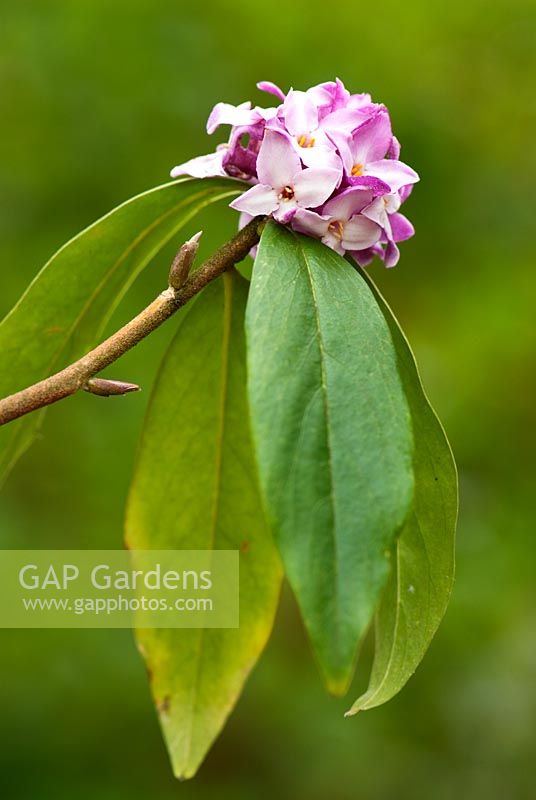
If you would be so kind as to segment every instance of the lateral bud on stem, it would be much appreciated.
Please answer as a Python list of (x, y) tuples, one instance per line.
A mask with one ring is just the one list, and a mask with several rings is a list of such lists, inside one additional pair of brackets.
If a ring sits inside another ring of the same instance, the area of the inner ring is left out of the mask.
[(202, 231), (200, 231), (182, 245), (174, 259), (170, 269), (168, 281), (170, 289), (178, 290), (183, 286), (187, 279), (196, 256)]
[(120, 381), (98, 378), (90, 378), (83, 387), (85, 391), (103, 397), (122, 395), (132, 392), (139, 391), (140, 387), (136, 384)]

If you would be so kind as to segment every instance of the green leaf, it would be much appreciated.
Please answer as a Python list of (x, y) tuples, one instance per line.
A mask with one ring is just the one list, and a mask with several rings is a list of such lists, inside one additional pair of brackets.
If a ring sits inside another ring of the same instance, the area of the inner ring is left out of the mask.
[(140, 647), (152, 679), (152, 688), (176, 776), (191, 778), (227, 719), (271, 631), (281, 583), (281, 566), (263, 514), (249, 428), (246, 389), (245, 343), (243, 325), (248, 283), (235, 272), (210, 285), (186, 311), (162, 367), (152, 396), (127, 511), (127, 540), (130, 547), (142, 549), (240, 549), (240, 628), (232, 629), (142, 630), (138, 632)]
[(358, 646), (372, 618), (388, 576), (389, 551), (404, 522), (411, 503), (413, 483), (411, 419), (398, 371), (396, 354), (387, 324), (367, 283), (344, 259), (317, 241), (297, 235), (271, 222), (264, 230), (254, 267), (247, 316), (249, 390), (254, 438), (265, 501), (283, 561), (329, 690), (341, 694), (351, 680)]
[[(129, 200), (79, 234), (60, 249), (40, 271), (18, 303), (0, 324), (0, 397), (5, 397), (52, 374), (94, 346), (111, 314), (137, 275), (178, 231), (205, 206), (225, 197), (232, 197), (242, 189), (235, 182), (224, 180), (193, 180), (187, 179), (161, 186)], [(0, 430), (0, 482), (20, 455), (27, 449), (38, 430), (44, 411), (11, 423)]]
[(377, 706), (389, 700), (402, 688), (420, 663), (439, 625), (447, 607), (454, 579), (454, 550), (458, 500), (456, 467), (445, 433), (424, 392), (411, 349), (391, 310), (377, 289), (369, 281), (390, 328), (396, 348), (400, 371), (412, 415), (415, 444), (414, 462), (415, 490), (413, 510), (395, 546), (394, 568), (377, 613), (375, 628), (375, 656), (368, 689), (353, 705), (348, 715)]

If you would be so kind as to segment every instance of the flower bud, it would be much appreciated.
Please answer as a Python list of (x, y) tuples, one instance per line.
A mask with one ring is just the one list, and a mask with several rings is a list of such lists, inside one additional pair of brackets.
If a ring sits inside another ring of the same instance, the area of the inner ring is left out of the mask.
[(139, 391), (140, 387), (136, 384), (113, 380), (98, 378), (90, 378), (84, 387), (84, 390), (93, 394), (104, 397), (119, 395), (123, 395), (132, 392)]
[(181, 288), (186, 281), (196, 256), (202, 231), (200, 231), (189, 240), (182, 245), (174, 259), (170, 269), (168, 281), (170, 288), (177, 290)]

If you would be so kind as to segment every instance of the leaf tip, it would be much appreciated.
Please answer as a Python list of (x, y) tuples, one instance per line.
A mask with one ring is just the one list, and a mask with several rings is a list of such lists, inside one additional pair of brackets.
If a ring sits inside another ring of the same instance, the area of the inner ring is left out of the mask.
[(352, 674), (324, 674), (324, 680), (328, 693), (335, 697), (343, 697), (347, 692), (352, 678)]
[(348, 711), (345, 712), (344, 717), (352, 717), (363, 711), (369, 710), (379, 704), (374, 702), (375, 698), (375, 693), (369, 688), (365, 693), (358, 697)]
[(174, 769), (174, 775), (177, 780), (182, 783), (195, 777), (195, 771), (185, 770), (179, 771)]
[(206, 749), (199, 758), (192, 757), (191, 752), (186, 752), (183, 750), (178, 750), (174, 752), (170, 745), (169, 739), (167, 739), (168, 750), (170, 757), (173, 774), (176, 779), (182, 783), (192, 779), (196, 776), (201, 765), (206, 755)]

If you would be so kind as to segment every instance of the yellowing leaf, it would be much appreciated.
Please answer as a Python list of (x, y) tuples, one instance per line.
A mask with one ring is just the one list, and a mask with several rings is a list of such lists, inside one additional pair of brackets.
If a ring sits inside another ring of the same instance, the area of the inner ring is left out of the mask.
[(262, 512), (250, 435), (246, 395), (245, 346), (243, 324), (248, 284), (235, 272), (210, 285), (182, 315), (180, 327), (164, 361), (152, 396), (127, 511), (127, 539), (131, 548), (182, 549), (238, 549), (240, 553), (240, 628), (232, 629), (141, 630), (137, 637), (151, 677), (151, 685), (176, 776), (191, 778), (227, 719), (270, 633), (278, 599), (281, 577), (280, 562)]

